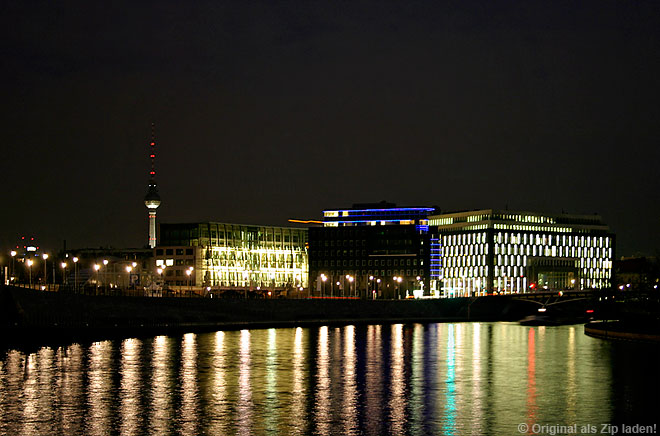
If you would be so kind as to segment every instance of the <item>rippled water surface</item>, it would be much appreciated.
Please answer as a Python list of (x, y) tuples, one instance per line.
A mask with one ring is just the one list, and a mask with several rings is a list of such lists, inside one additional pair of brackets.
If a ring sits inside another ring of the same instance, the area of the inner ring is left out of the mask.
[(606, 423), (657, 423), (660, 361), (656, 345), (613, 343), (584, 336), (583, 326), (529, 327), (504, 323), (462, 323), (454, 324), (410, 324), (247, 330), (100, 342), (56, 348), (43, 347), (35, 352), (9, 351), (0, 356), (0, 434), (127, 434), (215, 434), (356, 435), (404, 434), (495, 435), (519, 434), (519, 425), (528, 425), (530, 435), (534, 425), (598, 425)]

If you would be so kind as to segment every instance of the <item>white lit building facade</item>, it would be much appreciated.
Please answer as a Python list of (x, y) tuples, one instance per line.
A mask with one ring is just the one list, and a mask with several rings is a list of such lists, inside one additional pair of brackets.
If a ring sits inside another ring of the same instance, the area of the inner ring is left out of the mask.
[(612, 283), (612, 264), (615, 238), (599, 215), (547, 214), (490, 209), (429, 216), (429, 225), (431, 233), (431, 290), (433, 294), (447, 297), (458, 296), (478, 296), (493, 293), (507, 294), (548, 290), (576, 290), (609, 288)]
[(159, 224), (159, 244), (155, 250), (156, 267), (160, 268), (164, 284), (176, 286), (202, 286), (217, 289), (256, 288), (284, 290), (307, 288), (308, 282), (307, 229), (284, 227), (258, 226), (211, 222), (186, 224)]

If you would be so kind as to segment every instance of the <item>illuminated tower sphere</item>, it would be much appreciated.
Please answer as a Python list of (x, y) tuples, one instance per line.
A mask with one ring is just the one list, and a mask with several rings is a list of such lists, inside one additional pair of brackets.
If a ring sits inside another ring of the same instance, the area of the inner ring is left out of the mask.
[(148, 243), (150, 248), (154, 248), (156, 245), (156, 209), (160, 206), (161, 202), (160, 196), (158, 192), (157, 185), (155, 179), (155, 138), (154, 125), (152, 122), (152, 138), (150, 144), (150, 150), (151, 168), (148, 186), (148, 191), (145, 197), (144, 202), (148, 210), (149, 230)]

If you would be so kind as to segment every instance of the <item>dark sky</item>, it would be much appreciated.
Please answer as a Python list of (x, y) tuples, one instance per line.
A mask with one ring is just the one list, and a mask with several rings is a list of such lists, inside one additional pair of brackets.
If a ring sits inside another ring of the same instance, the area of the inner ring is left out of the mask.
[(292, 217), (320, 219), (322, 209), (384, 199), (402, 205), (436, 205), (445, 210), (495, 208), (600, 214), (618, 236), (618, 255), (655, 252), (660, 246), (660, 181), (660, 1), (433, 1), (361, 2), (357, 1), (105, 2), (37, 2), (2, 1), (2, 115), (0, 171), (2, 175), (1, 247), (8, 247), (22, 234), (36, 234), (43, 246), (58, 250), (65, 238), (69, 247), (109, 245), (137, 247), (146, 244), (146, 210), (143, 204), (149, 171), (148, 148), (151, 121), (157, 125), (157, 180), (163, 202), (157, 214), (163, 223), (206, 220), (283, 225)]

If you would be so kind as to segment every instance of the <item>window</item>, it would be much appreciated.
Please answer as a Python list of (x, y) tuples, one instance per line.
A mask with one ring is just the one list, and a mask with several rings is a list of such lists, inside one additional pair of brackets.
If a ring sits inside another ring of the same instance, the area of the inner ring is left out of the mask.
[(193, 255), (193, 249), (189, 248), (187, 249), (186, 250), (186, 255)]

